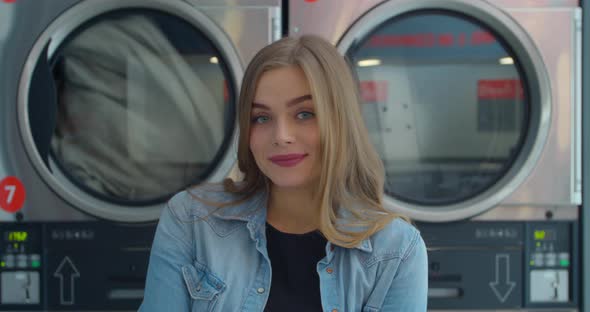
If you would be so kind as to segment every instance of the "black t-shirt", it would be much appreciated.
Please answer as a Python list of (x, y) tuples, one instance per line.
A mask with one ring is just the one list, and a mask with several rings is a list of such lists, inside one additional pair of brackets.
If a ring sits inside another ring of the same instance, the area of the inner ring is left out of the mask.
[(281, 232), (266, 223), (267, 248), (272, 268), (272, 276), (270, 293), (264, 312), (315, 311), (322, 311), (319, 278), (316, 267), (319, 260), (325, 257), (325, 249), (327, 241), (318, 231), (301, 234), (291, 234)]

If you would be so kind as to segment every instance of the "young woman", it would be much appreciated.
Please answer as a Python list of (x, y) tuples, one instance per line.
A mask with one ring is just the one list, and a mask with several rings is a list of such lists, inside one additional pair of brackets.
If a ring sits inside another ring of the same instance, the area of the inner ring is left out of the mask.
[(384, 176), (383, 164), (371, 143), (361, 113), (356, 83), (346, 61), (331, 44), (317, 37), (304, 36), (299, 38), (285, 38), (262, 49), (253, 59), (245, 73), (238, 106), (239, 129), (238, 166), (244, 177), (238, 182), (228, 179), (217, 185), (202, 185), (178, 194), (172, 198), (162, 213), (152, 248), (144, 299), (139, 311), (426, 311), (427, 293), (427, 255), (424, 243), (418, 231), (404, 219), (384, 208), (382, 203)]

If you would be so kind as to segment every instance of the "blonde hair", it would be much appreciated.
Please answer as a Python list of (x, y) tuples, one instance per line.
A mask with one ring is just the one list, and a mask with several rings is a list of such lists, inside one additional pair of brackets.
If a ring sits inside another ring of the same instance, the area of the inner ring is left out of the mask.
[(237, 183), (229, 178), (223, 181), (223, 191), (239, 195), (240, 200), (228, 203), (220, 203), (217, 207), (232, 205), (246, 200), (266, 187), (268, 189), (268, 179), (258, 167), (249, 147), (252, 103), (254, 99), (257, 83), (264, 73), (277, 68), (294, 65), (300, 67), (308, 80), (316, 110), (320, 132), (321, 152), (321, 171), (318, 192), (320, 225), (319, 229), (326, 238), (334, 244), (349, 248), (359, 245), (362, 241), (383, 228), (395, 218), (400, 216), (383, 207), (384, 166), (369, 137), (361, 112), (358, 85), (345, 58), (328, 42), (316, 36), (306, 35), (298, 38), (284, 38), (264, 48), (257, 53), (247, 67), (243, 80), (237, 109), (239, 129), (238, 150), (238, 168), (243, 174), (243, 181)]

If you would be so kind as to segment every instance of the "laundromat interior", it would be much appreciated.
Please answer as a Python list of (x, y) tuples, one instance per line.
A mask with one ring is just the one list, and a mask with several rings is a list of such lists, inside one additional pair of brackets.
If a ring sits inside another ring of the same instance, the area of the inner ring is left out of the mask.
[(428, 250), (428, 311), (505, 311), (590, 312), (590, 0), (0, 0), (0, 273), (0, 311), (137, 311), (143, 299), (150, 250), (160, 213), (169, 198), (192, 185), (236, 176), (237, 123), (236, 106), (246, 65), (261, 48), (285, 36), (317, 35), (329, 41), (347, 58), (359, 83), (362, 114), (370, 137), (385, 167), (384, 206), (410, 218), (420, 231)]

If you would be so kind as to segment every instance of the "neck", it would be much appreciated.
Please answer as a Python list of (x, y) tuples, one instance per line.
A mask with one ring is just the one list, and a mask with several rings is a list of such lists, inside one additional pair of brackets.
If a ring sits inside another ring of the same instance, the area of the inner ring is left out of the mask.
[(277, 229), (283, 232), (297, 234), (306, 233), (315, 230), (319, 228), (319, 207), (314, 197), (313, 188), (280, 188), (272, 185), (270, 189), (267, 211), (267, 222)]

